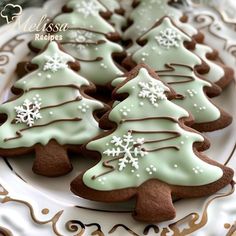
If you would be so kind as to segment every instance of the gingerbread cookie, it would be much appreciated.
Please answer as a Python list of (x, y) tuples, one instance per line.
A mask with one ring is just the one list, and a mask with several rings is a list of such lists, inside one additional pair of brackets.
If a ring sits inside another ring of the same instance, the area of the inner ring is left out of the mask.
[(144, 62), (156, 70), (161, 80), (169, 84), (179, 95), (173, 102), (189, 111), (194, 116), (195, 123), (192, 127), (200, 131), (212, 131), (226, 127), (232, 122), (232, 117), (224, 111), (213, 104), (208, 98), (205, 93), (216, 94), (219, 92), (219, 87), (199, 77), (195, 72), (203, 73), (207, 71), (208, 66), (196, 55), (185, 47), (186, 44), (190, 45), (194, 50), (195, 44), (191, 37), (190, 37), (178, 28), (169, 17), (165, 17), (156, 23), (154, 27), (139, 39), (139, 43), (144, 46), (138, 50), (129, 57), (124, 60), (123, 65), (130, 69), (139, 63)]
[(86, 90), (95, 90), (94, 85), (71, 69), (78, 67), (74, 58), (60, 50), (56, 42), (50, 42), (47, 47), (46, 50), (39, 55), (33, 58), (32, 63), (37, 65), (37, 69), (30, 73), (16, 82), (11, 90), (17, 95), (5, 103), (0, 106), (1, 119), (0, 136), (0, 156), (16, 156), (27, 153), (35, 152), (35, 159), (33, 167), (33, 171), (38, 174), (46, 176), (58, 176), (63, 175), (71, 171), (72, 167), (67, 154), (68, 150), (79, 152), (80, 146), (92, 138), (101, 133), (96, 117), (94, 117), (95, 111), (104, 109), (104, 104), (89, 97), (85, 93)]
[[(76, 28), (78, 29), (69, 29), (65, 32), (55, 33), (63, 36), (63, 40), (59, 41), (65, 51), (69, 54), (73, 56), (76, 60), (80, 62), (80, 68), (78, 72), (81, 75), (89, 79), (93, 83), (98, 86), (104, 87), (114, 79), (118, 76), (123, 74), (122, 68), (115, 62), (114, 58), (124, 57), (124, 52), (122, 47), (116, 43), (112, 42), (107, 39), (105, 35), (89, 29)], [(33, 47), (33, 50), (41, 48), (48, 42), (46, 41), (34, 41), (30, 43), (31, 50)]]
[[(84, 1), (70, 1), (66, 4), (70, 7), (73, 7), (74, 11), (65, 14), (61, 14), (55, 18), (53, 22), (57, 23), (59, 18), (61, 23), (68, 21), (68, 18), (72, 19), (73, 23), (72, 28), (69, 28), (65, 31), (59, 32), (52, 34), (55, 36), (61, 37), (60, 43), (65, 51), (74, 57), (80, 62), (80, 67), (79, 74), (87, 78), (96, 85), (103, 88), (115, 78), (123, 74), (124, 69), (118, 64), (126, 55), (122, 46), (108, 39), (110, 36), (109, 30), (100, 30), (100, 28), (96, 25), (105, 23), (102, 29), (106, 29), (107, 22), (100, 22), (96, 19), (101, 18), (98, 12), (94, 10), (96, 14), (91, 12), (91, 16), (86, 16), (79, 6), (89, 4), (93, 5), (97, 2), (94, 0), (90, 2)], [(29, 45), (30, 49), (36, 52), (40, 51), (48, 42), (47, 40), (33, 40)], [(102, 5), (97, 1), (98, 6)], [(76, 10), (76, 5), (80, 11)], [(114, 29), (110, 24), (110, 28)]]
[[(111, 18), (112, 13), (102, 1), (96, 0), (92, 0), (88, 1), (84, 0), (69, 0), (63, 9), (64, 13), (60, 14), (53, 19), (54, 24), (60, 24), (67, 23), (69, 26), (69, 28), (76, 28), (78, 27), (92, 30), (108, 35), (110, 39), (114, 40), (118, 40), (120, 37), (118, 33), (117, 33), (112, 25), (108, 23), (107, 19)], [(111, 6), (114, 7), (114, 5)]]
[(165, 0), (141, 0), (137, 1), (135, 0), (135, 7), (131, 12), (129, 16), (130, 25), (125, 31), (123, 37), (124, 40), (130, 40), (131, 44), (127, 51), (130, 53), (134, 52), (139, 48), (135, 41), (142, 35), (148, 31), (158, 20), (165, 16), (171, 17), (178, 26), (189, 35), (194, 37), (198, 42), (203, 42), (204, 37), (199, 31), (189, 24), (181, 22), (184, 19), (182, 11), (173, 7)]
[[(224, 65), (219, 57), (218, 52), (205, 45), (200, 44), (196, 44), (194, 49), (193, 52), (197, 55), (204, 61), (206, 62), (210, 69), (207, 73), (203, 73), (203, 77), (212, 83), (216, 84), (217, 85), (223, 89), (234, 80), (234, 70), (228, 66)], [(209, 91), (208, 96), (212, 96), (216, 95), (212, 92), (211, 94)]]
[[(128, 27), (124, 33), (124, 40), (131, 40), (131, 47), (127, 49), (129, 53), (133, 53), (140, 48), (136, 42), (136, 40), (148, 31), (155, 23), (159, 19), (165, 16), (169, 16), (175, 23), (175, 24), (190, 36), (193, 36), (198, 42), (202, 42), (202, 40), (199, 41), (199, 37), (194, 37), (198, 32), (193, 26), (188, 23), (184, 23), (179, 20), (180, 18), (183, 22), (184, 19), (182, 11), (171, 6), (172, 3), (170, 2), (160, 0), (144, 1), (140, 0), (137, 5), (136, 3), (134, 10), (130, 13), (130, 18), (133, 23)], [(210, 61), (206, 58), (206, 54), (210, 53), (214, 50), (205, 45), (196, 44), (195, 50), (194, 51), (201, 59), (207, 63), (210, 68), (208, 72), (204, 71), (204, 77), (210, 81), (218, 85), (222, 88), (226, 87), (234, 78), (234, 71), (230, 68), (221, 63)], [(218, 95), (220, 91), (210, 91), (212, 92), (207, 94), (211, 97)], [(148, 17), (142, 17), (143, 15)]]
[(86, 146), (87, 156), (92, 156), (101, 159), (96, 165), (78, 176), (71, 184), (71, 191), (81, 197), (91, 200), (105, 202), (120, 202), (135, 198), (136, 202), (133, 212), (133, 217), (138, 220), (150, 222), (159, 222), (173, 219), (175, 215), (174, 200), (184, 198), (201, 197), (213, 194), (231, 182), (233, 175), (233, 170), (214, 161), (199, 152), (205, 149), (206, 139), (200, 134), (186, 126), (185, 123), (191, 120), (187, 111), (170, 101), (169, 98), (176, 96), (165, 84), (160, 81), (154, 71), (141, 64), (127, 74), (127, 79), (114, 90), (114, 98), (121, 100), (100, 120), (100, 126), (113, 128), (106, 135), (102, 135), (89, 142)]

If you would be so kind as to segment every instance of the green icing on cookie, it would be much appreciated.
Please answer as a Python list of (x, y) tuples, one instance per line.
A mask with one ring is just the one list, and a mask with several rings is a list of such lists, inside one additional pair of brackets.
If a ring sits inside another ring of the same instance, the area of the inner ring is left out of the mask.
[(146, 45), (139, 49), (132, 55), (132, 59), (136, 62), (141, 62), (145, 63), (158, 70), (165, 69), (165, 64), (170, 63), (176, 62), (193, 67), (202, 63), (199, 57), (195, 56), (192, 52), (185, 48), (184, 42), (191, 42), (192, 38), (187, 35), (172, 24), (170, 18), (166, 17), (160, 23), (160, 24), (149, 31), (140, 38), (140, 40), (147, 40)]
[(58, 47), (57, 43), (51, 42), (45, 51), (33, 59), (32, 62), (38, 65), (38, 69), (29, 74), (16, 82), (14, 87), (23, 90), (23, 94), (11, 101), (5, 103), (0, 106), (0, 113), (7, 114), (7, 120), (0, 128), (0, 148), (4, 149), (8, 149), (24, 147), (30, 147), (38, 143), (45, 145), (54, 138), (60, 145), (69, 144), (79, 145), (86, 142), (101, 132), (93, 115), (94, 110), (103, 109), (103, 104), (97, 101), (84, 96), (79, 89), (83, 86), (91, 86), (87, 80), (71, 70), (68, 66), (68, 62), (74, 62), (73, 57), (61, 51)]
[[(196, 29), (187, 23), (183, 23), (179, 21), (182, 15), (181, 11), (169, 5), (166, 0), (140, 0), (140, 4), (132, 11), (130, 15), (130, 19), (134, 22), (124, 33), (124, 39), (132, 39), (133, 45), (127, 50), (130, 54), (140, 49), (140, 46), (136, 42), (137, 39), (144, 34), (161, 18), (165, 16), (169, 16), (179, 28), (191, 36), (197, 34)], [(212, 52), (212, 49), (206, 45), (196, 44), (196, 47), (194, 51), (201, 59), (207, 63), (211, 70), (208, 73), (204, 74), (204, 78), (214, 83), (220, 80), (224, 75), (224, 70), (219, 66), (206, 58), (206, 53)]]
[(115, 10), (117, 10), (121, 9), (121, 7), (120, 2), (119, 2), (116, 0), (100, 0), (100, 4), (101, 2), (107, 9), (113, 13), (108, 21), (109, 23), (113, 25), (116, 31), (121, 35), (123, 33), (122, 30), (122, 26), (123, 28), (126, 24), (126, 18), (122, 15), (116, 13)]
[(122, 29), (124, 27), (127, 25), (127, 21), (126, 21), (125, 17), (118, 14), (114, 14), (111, 16), (111, 20), (110, 18), (109, 22), (114, 25), (115, 30), (121, 35), (123, 34)]
[(183, 14), (180, 10), (170, 6), (166, 0), (139, 0), (139, 5), (131, 12), (129, 18), (134, 22), (124, 33), (124, 39), (131, 39), (133, 43), (132, 47), (128, 49), (129, 52), (133, 52), (139, 47), (135, 42), (139, 37), (145, 33), (159, 20), (163, 17), (167, 16), (171, 17), (178, 26), (184, 31), (191, 36), (197, 34), (197, 30), (189, 24), (183, 23), (179, 20)]
[(83, 174), (83, 182), (90, 188), (103, 191), (107, 191), (132, 187), (137, 187), (149, 179), (157, 179), (170, 184), (184, 186), (199, 186), (208, 184), (218, 180), (222, 177), (223, 173), (221, 169), (215, 166), (208, 164), (199, 158), (196, 151), (193, 151), (193, 142), (201, 142), (205, 139), (199, 134), (183, 129), (180, 125), (177, 120), (188, 116), (188, 112), (182, 108), (167, 100), (166, 93), (169, 89), (161, 82), (151, 77), (145, 68), (141, 68), (138, 74), (135, 78), (126, 81), (117, 91), (117, 93), (127, 93), (128, 97), (113, 107), (109, 115), (109, 120), (114, 121), (117, 125), (116, 129), (110, 134), (106, 136), (93, 141), (87, 144), (87, 149), (97, 151), (101, 154), (101, 161)]
[(121, 83), (127, 78), (122, 76), (120, 77), (118, 77), (112, 81), (111, 85), (114, 87), (115, 87)]
[(102, 3), (109, 11), (113, 12), (117, 9), (120, 9), (121, 8), (120, 3), (116, 0), (99, 0), (101, 4)]
[(190, 51), (185, 48), (184, 41), (191, 42), (191, 38), (185, 34), (172, 24), (171, 20), (166, 17), (160, 24), (141, 37), (141, 40), (147, 40), (146, 44), (132, 55), (132, 60), (136, 62), (137, 64), (143, 62), (155, 69), (160, 77), (160, 79), (169, 84), (177, 93), (181, 95), (179, 99), (172, 101), (188, 110), (194, 117), (196, 123), (203, 123), (215, 121), (220, 118), (220, 112), (218, 108), (211, 103), (204, 93), (204, 87), (211, 87), (211, 84), (197, 77), (194, 72), (194, 67), (201, 64), (200, 58)]
[[(55, 37), (61, 38), (60, 43), (65, 51), (77, 59), (80, 63), (80, 69), (78, 73), (97, 85), (104, 86), (111, 82), (115, 78), (123, 74), (120, 68), (118, 67), (113, 59), (113, 54), (118, 54), (123, 52), (122, 46), (107, 39), (107, 37), (110, 32), (114, 32), (114, 28), (110, 25), (99, 15), (99, 11), (104, 11), (108, 9), (104, 6), (106, 1), (102, 3), (94, 0), (88, 1), (76, 1), (72, 0), (67, 3), (67, 7), (74, 9), (74, 11), (69, 13), (61, 14), (52, 21), (55, 23), (67, 23), (73, 21), (72, 28), (70, 28), (65, 31), (61, 31), (54, 34)], [(116, 26), (121, 32), (121, 27), (125, 24), (124, 17), (113, 14), (111, 20), (112, 21), (116, 22)], [(43, 49), (48, 42), (47, 40), (31, 40), (31, 46), (38, 49)], [(114, 3), (110, 3), (112, 6), (117, 7)], [(84, 14), (87, 9), (89, 15)], [(94, 22), (93, 25), (90, 21)]]
[(221, 79), (224, 75), (225, 74), (223, 68), (218, 65), (207, 58), (206, 56), (208, 53), (212, 53), (213, 50), (209, 47), (204, 45), (198, 44), (197, 43), (193, 52), (206, 62), (210, 68), (209, 72), (205, 74), (204, 73), (204, 78), (213, 83), (215, 83)]
[(53, 23), (61, 23), (59, 24), (67, 23), (71, 29), (72, 26), (73, 28), (76, 27), (84, 28), (97, 31), (106, 34), (115, 31), (113, 27), (104, 19), (99, 15), (99, 12), (106, 12), (107, 8), (97, 0), (71, 0), (65, 5), (69, 8), (73, 9), (73, 12), (66, 13), (58, 15), (53, 21), (55, 22)]
[[(80, 63), (80, 69), (78, 73), (83, 76), (89, 79), (89, 81), (93, 82), (94, 84), (104, 86), (118, 76), (122, 75), (123, 73), (118, 67), (115, 63), (112, 57), (112, 53), (119, 53), (123, 52), (123, 48), (119, 44), (109, 41), (103, 34), (97, 33), (93, 31), (87, 30), (80, 29), (76, 30), (69, 30), (65, 32), (59, 32), (55, 34), (62, 35), (63, 39), (60, 43), (65, 51), (77, 59)], [(32, 45), (37, 48), (42, 48), (47, 43), (46, 39), (45, 41), (32, 41)]]

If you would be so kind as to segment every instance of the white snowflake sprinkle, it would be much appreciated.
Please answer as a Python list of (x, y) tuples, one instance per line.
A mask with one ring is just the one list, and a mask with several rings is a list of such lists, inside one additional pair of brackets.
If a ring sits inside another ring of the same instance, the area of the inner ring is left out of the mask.
[(45, 56), (47, 60), (45, 64), (44, 65), (43, 70), (46, 71), (48, 70), (54, 73), (55, 72), (59, 71), (58, 70), (67, 68), (68, 66), (65, 60), (64, 62), (61, 57), (59, 55), (55, 55), (53, 56)]
[(152, 81), (148, 83), (143, 82), (139, 82), (139, 86), (141, 87), (141, 91), (139, 93), (139, 97), (144, 98), (148, 98), (151, 103), (155, 106), (157, 107), (158, 105), (157, 100), (166, 100), (167, 98), (164, 92), (165, 92), (164, 88), (160, 86), (156, 83), (153, 81)]
[(15, 110), (17, 114), (15, 120), (16, 123), (24, 123), (28, 125), (30, 127), (34, 125), (35, 120), (41, 119), (42, 117), (39, 111), (40, 109), (41, 104), (39, 101), (39, 97), (34, 97), (32, 102), (28, 99), (25, 100), (22, 106), (17, 106), (16, 105)]
[(94, 1), (91, 0), (87, 1), (89, 0), (86, 0), (82, 1), (76, 4), (76, 11), (79, 13), (83, 14), (83, 15), (86, 19), (87, 17), (96, 15), (99, 10), (99, 5)]
[(155, 37), (156, 41), (157, 39), (158, 44), (168, 49), (172, 47), (179, 47), (179, 42), (181, 38), (181, 36), (174, 30), (170, 28), (166, 28), (165, 30), (161, 31), (160, 30), (160, 35)]
[(117, 148), (108, 149), (103, 152), (105, 155), (115, 157), (120, 157), (118, 164), (119, 168), (119, 172), (126, 168), (127, 164), (131, 164), (132, 167), (137, 170), (139, 167), (138, 157), (142, 157), (148, 154), (147, 153), (142, 147), (143, 142), (144, 144), (144, 140), (143, 138), (139, 138), (135, 141), (133, 137), (131, 132), (127, 132), (127, 134), (123, 134), (123, 138), (115, 136), (113, 136), (111, 141), (109, 142), (112, 144)]

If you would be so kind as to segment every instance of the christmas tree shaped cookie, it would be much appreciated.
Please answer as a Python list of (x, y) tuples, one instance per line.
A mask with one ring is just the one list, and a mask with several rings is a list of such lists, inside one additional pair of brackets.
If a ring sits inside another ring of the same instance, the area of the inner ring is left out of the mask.
[(119, 36), (112, 25), (107, 22), (104, 18), (110, 18), (112, 12), (108, 10), (105, 4), (104, 4), (98, 0), (69, 0), (66, 4), (67, 12), (60, 14), (52, 20), (56, 24), (60, 24), (67, 23), (69, 26), (69, 28), (74, 28), (78, 27), (93, 30), (107, 35), (115, 40), (120, 37)]
[(144, 62), (155, 70), (163, 81), (169, 84), (179, 95), (173, 102), (181, 106), (190, 112), (193, 116), (195, 121), (194, 128), (200, 131), (212, 131), (223, 128), (231, 123), (232, 119), (227, 113), (213, 104), (206, 95), (205, 92), (214, 93), (216, 86), (207, 81), (200, 78), (196, 73), (196, 67), (199, 70), (205, 70), (201, 59), (192, 52), (185, 48), (186, 43), (194, 45), (191, 38), (174, 25), (170, 18), (166, 17), (160, 21), (149, 31), (140, 38), (140, 43), (145, 45), (127, 58), (126, 58), (123, 64), (129, 67), (133, 67), (139, 63)]
[[(100, 9), (104, 10), (104, 4), (102, 4), (98, 1), (94, 0), (88, 1), (72, 1), (67, 2), (67, 6), (74, 9), (74, 11), (62, 14), (61, 14), (52, 21), (56, 24), (60, 18), (60, 23), (64, 22), (70, 25), (70, 21), (74, 23), (65, 31), (61, 31), (53, 34), (56, 37), (61, 37), (60, 43), (66, 52), (76, 58), (80, 63), (80, 67), (79, 74), (87, 78), (97, 86), (103, 87), (110, 83), (115, 78), (123, 74), (124, 73), (121, 68), (115, 61), (125, 57), (124, 48), (118, 44), (111, 41), (107, 38), (113, 38), (109, 32), (113, 29), (114, 30), (113, 26), (109, 25), (99, 14)], [(36, 52), (40, 51), (49, 42), (46, 40), (33, 40), (29, 45), (32, 50)], [(85, 13), (87, 8), (89, 8), (88, 12), (91, 13), (87, 16)], [(104, 25), (101, 30), (97, 24)], [(69, 21), (68, 18), (73, 19)], [(94, 22), (93, 25), (90, 21)], [(108, 25), (110, 27), (104, 27)], [(101, 23), (98, 19), (102, 21)]]
[[(194, 27), (187, 23), (183, 23), (180, 19), (183, 18), (183, 14), (180, 10), (170, 6), (169, 2), (165, 0), (140, 0), (139, 3), (130, 14), (130, 19), (133, 23), (128, 27), (124, 33), (123, 38), (131, 41), (131, 46), (126, 50), (130, 53), (133, 53), (141, 47), (136, 43), (136, 40), (152, 28), (152, 27), (157, 21), (166, 16), (170, 17), (178, 27), (189, 35), (194, 37), (198, 41), (202, 42), (203, 38)], [(214, 61), (219, 58), (213, 58), (213, 61), (206, 58), (207, 54), (212, 53), (212, 49), (205, 45), (197, 44), (194, 53), (199, 56), (202, 60), (206, 62), (209, 67), (207, 71), (204, 71), (204, 78), (208, 79), (209, 81), (218, 85), (223, 88), (227, 86), (234, 78), (234, 73), (232, 69), (228, 67), (221, 63)], [(220, 91), (211, 91), (210, 96), (214, 96), (218, 95)]]
[(130, 21), (132, 22), (130, 26), (126, 29), (123, 36), (124, 40), (131, 40), (133, 46), (127, 50), (130, 52), (134, 52), (137, 48), (136, 40), (145, 33), (159, 20), (164, 16), (168, 16), (173, 19), (176, 24), (190, 36), (197, 36), (195, 37), (199, 42), (203, 42), (203, 37), (194, 27), (187, 23), (183, 23), (180, 19), (184, 16), (183, 15), (182, 11), (173, 7), (165, 0), (139, 0), (135, 7), (131, 12), (129, 16)]
[(122, 100), (114, 106), (111, 111), (102, 118), (100, 125), (107, 127), (109, 123), (112, 129), (108, 134), (93, 140), (86, 145), (87, 156), (95, 156), (101, 160), (93, 167), (78, 176), (71, 184), (71, 191), (80, 196), (92, 200), (106, 202), (117, 202), (135, 198), (136, 202), (133, 217), (138, 220), (156, 222), (173, 219), (175, 215), (175, 209), (172, 203), (175, 199), (206, 196), (216, 192), (232, 181), (233, 170), (205, 157), (199, 150), (204, 150), (205, 139), (200, 134), (184, 125), (185, 121), (189, 120), (189, 115), (187, 111), (167, 99), (174, 96), (169, 87), (162, 83), (154, 72), (144, 65), (139, 65), (129, 73), (126, 80), (115, 89), (114, 96)]
[[(110, 83), (115, 78), (125, 73), (122, 71), (114, 60), (114, 56), (118, 57), (124, 54), (123, 48), (119, 45), (107, 39), (105, 35), (89, 29), (69, 29), (64, 32), (59, 32), (55, 35), (61, 35), (63, 38), (60, 43), (65, 51), (69, 54), (76, 58), (76, 60), (80, 62), (80, 68), (78, 72), (81, 75), (89, 79), (93, 83), (98, 86), (103, 87)], [(47, 44), (46, 40), (41, 40), (39, 41), (31, 41), (30, 47), (37, 51), (42, 48)]]
[[(233, 69), (229, 67), (222, 63), (219, 57), (218, 52), (205, 45), (201, 44), (196, 44), (194, 49), (193, 52), (198, 56), (205, 62), (206, 62), (209, 67), (209, 71), (208, 72), (203, 74), (202, 76), (209, 81), (215, 84), (221, 88), (223, 89), (233, 81), (234, 77), (234, 73)], [(208, 93), (209, 96), (215, 94), (213, 93)]]
[(101, 2), (112, 14), (110, 18), (108, 20), (109, 23), (113, 25), (116, 31), (120, 34), (122, 34), (122, 29), (126, 24), (126, 19), (124, 15), (125, 11), (122, 7), (120, 1), (114, 0), (100, 0), (100, 4)]
[(74, 58), (60, 50), (56, 42), (50, 42), (44, 52), (33, 58), (32, 63), (38, 65), (37, 69), (19, 80), (14, 85), (13, 90), (17, 95), (5, 103), (0, 106), (1, 119), (2, 123), (0, 127), (0, 156), (14, 156), (35, 151), (35, 159), (33, 167), (33, 171), (38, 174), (48, 176), (58, 176), (68, 173), (72, 168), (67, 153), (68, 150), (79, 152), (80, 146), (101, 132), (93, 113), (96, 111), (104, 108), (103, 104), (85, 95), (84, 90), (94, 89), (93, 85), (84, 78), (80, 76), (69, 67), (76, 63)]

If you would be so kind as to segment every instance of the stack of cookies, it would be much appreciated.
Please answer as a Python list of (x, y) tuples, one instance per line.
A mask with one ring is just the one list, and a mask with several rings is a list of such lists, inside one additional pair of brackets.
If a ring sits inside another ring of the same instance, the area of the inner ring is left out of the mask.
[(37, 174), (49, 177), (57, 177), (69, 173), (73, 168), (68, 155), (72, 152), (87, 159), (96, 158), (97, 164), (81, 173), (71, 183), (71, 192), (88, 200), (107, 202), (121, 202), (133, 198), (137, 201), (132, 216), (139, 221), (158, 222), (174, 219), (176, 213), (173, 202), (179, 199), (205, 196), (213, 194), (230, 183), (233, 177), (233, 170), (214, 161), (214, 157), (206, 157), (203, 153), (211, 144), (201, 132), (210, 132), (222, 129), (230, 125), (232, 121), (232, 116), (212, 102), (211, 98), (219, 95), (234, 78), (233, 70), (224, 64), (215, 50), (204, 44), (204, 36), (187, 22), (187, 18), (167, 0), (133, 0), (132, 11), (126, 12), (121, 7), (118, 0), (69, 0), (60, 13), (52, 20), (53, 25), (66, 23), (70, 26), (65, 32), (53, 32), (63, 39), (59, 41), (36, 40), (29, 43), (33, 59), (29, 62), (21, 63), (18, 73), (21, 78), (12, 86), (13, 97), (0, 106), (1, 119), (0, 134), (0, 156), (15, 157), (29, 153), (35, 153), (33, 171)]

